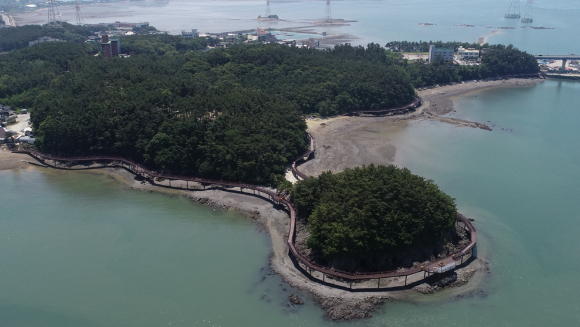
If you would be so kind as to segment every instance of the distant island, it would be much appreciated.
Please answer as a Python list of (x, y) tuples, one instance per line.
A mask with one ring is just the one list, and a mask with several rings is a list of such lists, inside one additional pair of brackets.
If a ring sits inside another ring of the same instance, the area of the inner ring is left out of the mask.
[(263, 16), (258, 16), (258, 20), (279, 20), (279, 19), (278, 15), (267, 15), (269, 16), (261, 17)]

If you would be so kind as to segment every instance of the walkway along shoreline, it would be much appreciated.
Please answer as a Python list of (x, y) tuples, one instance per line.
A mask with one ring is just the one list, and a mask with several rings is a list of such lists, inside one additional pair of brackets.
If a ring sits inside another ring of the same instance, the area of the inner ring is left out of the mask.
[[(470, 233), (470, 243), (462, 249), (447, 257), (430, 262), (420, 267), (379, 272), (352, 273), (331, 268), (313, 262), (299, 252), (294, 244), (296, 224), (296, 211), (291, 202), (274, 191), (263, 188), (255, 185), (187, 176), (171, 175), (162, 174), (148, 169), (138, 163), (122, 157), (114, 156), (61, 157), (43, 153), (32, 149), (20, 149), (12, 152), (27, 154), (35, 158), (47, 166), (53, 168), (65, 168), (70, 169), (80, 163), (91, 163), (108, 162), (113, 165), (103, 165), (102, 168), (113, 167), (121, 167), (155, 184), (155, 179), (167, 179), (171, 188), (171, 181), (185, 181), (187, 190), (190, 182), (200, 183), (202, 186), (217, 185), (228, 187), (239, 187), (241, 191), (248, 189), (258, 192), (259, 196), (267, 198), (274, 203), (283, 205), (287, 208), (290, 216), (290, 224), (287, 242), (289, 246), (291, 256), (296, 260), (296, 264), (303, 264), (306, 269), (299, 269), (308, 273), (310, 279), (316, 279), (327, 285), (342, 288), (341, 286), (330, 283), (325, 279), (329, 276), (345, 280), (349, 283), (352, 290), (352, 282), (377, 279), (377, 289), (380, 289), (381, 278), (405, 277), (405, 287), (408, 276), (423, 272), (423, 279), (435, 273), (441, 273), (454, 270), (468, 259), (476, 256), (477, 233), (471, 222), (458, 212), (457, 219), (457, 225)], [(310, 144), (309, 149), (296, 158), (291, 165), (294, 174), (303, 179), (309, 179), (307, 175), (298, 170), (297, 165), (309, 159), (315, 151), (315, 145), (312, 136), (308, 134)], [(318, 271), (322, 276), (322, 280), (313, 276), (312, 271)], [(420, 102), (420, 98), (404, 108), (414, 107)], [(389, 289), (393, 287), (384, 287), (381, 289)], [(65, 162), (64, 167), (58, 165)], [(403, 108), (394, 108), (401, 111)]]

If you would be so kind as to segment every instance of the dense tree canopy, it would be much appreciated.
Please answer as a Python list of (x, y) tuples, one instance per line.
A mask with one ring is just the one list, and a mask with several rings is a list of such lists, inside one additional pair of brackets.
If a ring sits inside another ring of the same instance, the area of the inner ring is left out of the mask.
[(39, 149), (60, 154), (120, 154), (149, 164), (154, 168), (248, 182), (273, 183), (281, 179), (284, 164), (306, 147), (305, 125), (300, 115), (319, 113), (324, 116), (357, 110), (387, 108), (411, 102), (415, 96), (414, 84), (418, 86), (482, 77), (534, 71), (533, 62), (528, 55), (510, 47), (500, 47), (485, 58), (481, 67), (473, 68), (440, 62), (430, 65), (402, 61), (397, 54), (372, 43), (367, 47), (339, 45), (333, 49), (321, 50), (283, 46), (276, 44), (241, 45), (199, 52), (213, 41), (203, 38), (184, 39), (178, 36), (153, 35), (121, 37), (122, 52), (135, 52), (128, 58), (102, 58), (96, 44), (47, 43), (12, 51), (0, 57), (0, 103), (31, 109), (33, 126)]
[(86, 36), (93, 35), (95, 31), (99, 30), (98, 28), (74, 25), (63, 22), (61, 28), (56, 28), (45, 25), (27, 25), (0, 29), (0, 52), (23, 48), (28, 46), (28, 42), (35, 40), (41, 37), (47, 36), (64, 40), (68, 42), (83, 43), (85, 42)]
[(494, 48), (498, 45), (481, 44), (477, 43), (461, 42), (453, 41), (449, 42), (437, 41), (420, 41), (416, 42), (412, 41), (391, 41), (386, 44), (385, 47), (394, 51), (405, 52), (428, 52), (430, 45), (434, 45), (437, 48), (443, 48), (454, 49), (454, 51), (457, 51), (459, 47), (470, 48), (474, 48), (479, 50), (483, 48)]
[(444, 193), (431, 181), (412, 174), (407, 168), (401, 169), (394, 166), (371, 166), (349, 169), (337, 174), (326, 172), (316, 177), (296, 183), (293, 192), (294, 202), (299, 214), (308, 218), (308, 227), (311, 233), (308, 243), (309, 247), (319, 252), (328, 260), (340, 258), (365, 257), (378, 253), (390, 253), (420, 246), (432, 246), (442, 241), (442, 235), (454, 225), (457, 215), (454, 199)]
[(214, 39), (199, 38), (189, 38), (187, 39), (180, 36), (163, 34), (157, 35), (142, 35), (122, 36), (121, 41), (122, 53), (148, 54), (167, 55), (190, 50), (200, 50), (205, 48), (209, 45), (214, 45)]
[(0, 56), (0, 103), (22, 108), (27, 108), (32, 106), (38, 93), (47, 89), (53, 80), (70, 70), (74, 61), (81, 58), (91, 56), (99, 49), (93, 45), (53, 43), (47, 43), (39, 44), (32, 47), (28, 47)]
[[(17, 72), (17, 62), (23, 62), (36, 48), (61, 59), (50, 63), (50, 78), (44, 82), (32, 80), (30, 87), (37, 85), (32, 120), (38, 141), (37, 146), (44, 151), (68, 155), (93, 154), (121, 154), (147, 163), (156, 168), (240, 181), (271, 183), (279, 180), (288, 161), (305, 148), (305, 124), (299, 113), (317, 110), (335, 112), (352, 110), (360, 107), (378, 108), (406, 103), (414, 97), (414, 91), (403, 69), (385, 64), (389, 59), (382, 49), (339, 47), (334, 51), (321, 51), (293, 48), (277, 45), (241, 46), (201, 53), (194, 51), (172, 51), (162, 56), (148, 52), (127, 58), (108, 59), (80, 54), (78, 50), (63, 56), (57, 52), (70, 48), (57, 44), (46, 44), (9, 54), (6, 58), (7, 77), (27, 82), (28, 71)], [(20, 96), (14, 84), (8, 83), (2, 96)], [(138, 46), (140, 38), (131, 38), (135, 43), (121, 41), (123, 46)], [(45, 57), (39, 53), (37, 59)]]
[(511, 45), (507, 46), (497, 45), (485, 55), (481, 57), (481, 65), (462, 66), (448, 62), (444, 62), (441, 58), (430, 64), (423, 61), (416, 61), (412, 63), (407, 63), (405, 67), (410, 76), (415, 87), (419, 87), (478, 79), (501, 77), (509, 75), (528, 74), (536, 74), (540, 71), (537, 60), (534, 56), (521, 51)]

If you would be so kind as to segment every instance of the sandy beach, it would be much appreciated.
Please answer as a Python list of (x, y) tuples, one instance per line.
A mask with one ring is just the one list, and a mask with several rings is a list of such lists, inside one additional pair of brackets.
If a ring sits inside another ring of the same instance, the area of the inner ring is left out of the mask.
[(515, 78), (487, 81), (469, 82), (426, 89), (417, 91), (423, 100), (423, 105), (414, 112), (406, 115), (379, 117), (356, 117), (340, 116), (331, 118), (308, 120), (308, 130), (314, 137), (316, 144), (316, 154), (315, 158), (301, 165), (300, 169), (308, 175), (316, 175), (328, 170), (335, 172), (373, 163), (386, 165), (395, 163), (396, 147), (395, 135), (404, 129), (411, 121), (422, 120), (438, 121), (460, 127), (479, 128), (487, 130), (492, 128), (481, 122), (474, 122), (461, 119), (447, 115), (454, 111), (453, 100), (457, 97), (470, 95), (493, 87), (518, 87), (529, 86), (544, 80), (539, 78)]
[[(272, 242), (272, 252), (270, 256), (270, 267), (290, 285), (310, 293), (333, 320), (348, 320), (369, 317), (376, 306), (390, 300), (419, 301), (427, 294), (445, 290), (444, 296), (451, 297), (469, 293), (480, 293), (489, 273), (486, 260), (479, 258), (457, 270), (454, 276), (442, 284), (422, 282), (422, 276), (412, 276), (408, 281), (414, 288), (403, 290), (374, 292), (368, 291), (353, 292), (343, 289), (326, 286), (310, 278), (297, 268), (288, 255), (287, 237), (289, 220), (287, 212), (264, 199), (248, 192), (240, 192), (236, 189), (225, 190), (219, 186), (203, 190), (202, 186), (189, 184), (190, 190), (169, 189), (167, 182), (159, 182), (157, 186), (138, 180), (129, 172), (120, 168), (110, 168), (85, 171), (94, 174), (109, 174), (130, 188), (150, 192), (166, 192), (183, 195), (202, 205), (210, 206), (217, 210), (234, 210), (256, 221), (259, 230), (269, 234)], [(416, 111), (407, 115), (384, 117), (355, 117), (341, 116), (325, 119), (308, 120), (308, 130), (314, 137), (316, 144), (316, 157), (300, 166), (301, 170), (310, 175), (316, 175), (325, 170), (338, 171), (370, 163), (388, 165), (395, 161), (397, 143), (391, 140), (413, 120), (433, 120), (463, 128), (477, 128), (490, 129), (485, 124), (457, 119), (446, 115), (454, 111), (453, 100), (458, 97), (470, 95), (492, 87), (518, 87), (532, 85), (543, 80), (538, 78), (526, 79), (512, 79), (477, 82), (444, 86), (418, 91), (425, 103)], [(0, 152), (0, 170), (23, 169), (50, 169), (30, 165), (34, 160), (27, 155), (13, 154), (3, 148)], [(355, 289), (376, 287), (376, 280), (353, 285)], [(392, 279), (382, 286), (403, 286), (403, 280)]]

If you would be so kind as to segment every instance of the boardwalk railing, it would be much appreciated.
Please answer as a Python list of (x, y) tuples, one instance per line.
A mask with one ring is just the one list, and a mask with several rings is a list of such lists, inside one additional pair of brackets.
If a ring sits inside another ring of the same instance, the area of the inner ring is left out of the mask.
[[(107, 161), (116, 166), (120, 166), (154, 182), (155, 179), (168, 179), (170, 184), (172, 180), (201, 183), (203, 185), (219, 185), (229, 187), (238, 187), (242, 190), (249, 189), (256, 191), (262, 196), (267, 195), (269, 199), (275, 203), (284, 205), (288, 209), (290, 216), (290, 224), (287, 241), (292, 255), (297, 261), (305, 266), (312, 277), (312, 271), (317, 271), (322, 274), (322, 280), (329, 276), (346, 280), (352, 285), (352, 281), (360, 281), (374, 279), (378, 279), (380, 288), (380, 280), (386, 278), (408, 276), (421, 272), (428, 274), (436, 272), (442, 272), (444, 266), (455, 267), (455, 261), (463, 262), (465, 256), (472, 255), (477, 241), (476, 230), (468, 219), (459, 213), (456, 222), (470, 234), (470, 243), (462, 249), (447, 257), (412, 268), (378, 272), (362, 272), (352, 273), (327, 267), (314, 262), (297, 250), (295, 243), (296, 221), (296, 211), (292, 203), (276, 192), (256, 185), (196, 177), (164, 174), (149, 169), (131, 160), (117, 156), (62, 157), (44, 153), (31, 149), (14, 150), (13, 153), (24, 153), (34, 157), (48, 166), (59, 167), (56, 162), (66, 162), (70, 170), (76, 163), (89, 162), (98, 162)], [(295, 159), (291, 166), (294, 173), (304, 179), (308, 179), (310, 177), (297, 169), (298, 164), (308, 159), (315, 152), (314, 140), (309, 133), (310, 148)], [(52, 165), (46, 161), (53, 161)]]
[(362, 109), (347, 113), (344, 115), (353, 115), (368, 114), (377, 115), (394, 114), (402, 112), (400, 111), (406, 112), (418, 108), (422, 103), (422, 99), (418, 96), (416, 96), (413, 102), (402, 106), (379, 109)]

